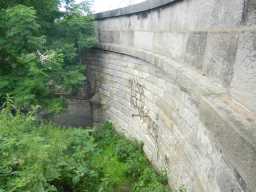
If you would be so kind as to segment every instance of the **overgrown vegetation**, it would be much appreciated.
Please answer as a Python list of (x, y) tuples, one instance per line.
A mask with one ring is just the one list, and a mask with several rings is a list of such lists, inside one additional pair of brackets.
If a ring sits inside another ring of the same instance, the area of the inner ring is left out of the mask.
[[(59, 112), (63, 107), (64, 99), (63, 94), (66, 95), (74, 94), (79, 86), (81, 86), (85, 79), (85, 69), (80, 60), (80, 56), (82, 51), (93, 46), (95, 42), (93, 19), (89, 10), (90, 0), (86, 0), (79, 4), (75, 4), (75, 0), (0, 0), (0, 100), (0, 104), (5, 102), (6, 93), (14, 98), (16, 104), (24, 110), (28, 111), (33, 106), (41, 106), (48, 111)], [(65, 7), (65, 11), (61, 11), (60, 7)]]
[(13, 115), (7, 107), (0, 115), (0, 192), (7, 192), (84, 192), (168, 192), (167, 182), (166, 178), (157, 174), (151, 167), (138, 145), (131, 143), (114, 132), (110, 123), (107, 123), (96, 131), (81, 129), (64, 129), (49, 123), (42, 123), (35, 120), (34, 116), (30, 114), (24, 115), (19, 112)]
[[(113, 131), (111, 123), (107, 123), (96, 130), (68, 128), (64, 129), (50, 123), (44, 123), (37, 120), (31, 110), (41, 107), (48, 112), (60, 112), (64, 105), (64, 95), (74, 95), (85, 80), (85, 69), (81, 62), (80, 56), (83, 51), (94, 46), (95, 42), (93, 19), (89, 10), (91, 0), (86, 0), (79, 4), (74, 4), (75, 0), (0, 0), (0, 120), (0, 192), (168, 192), (167, 181), (166, 177), (157, 173), (151, 168), (150, 164), (144, 156), (140, 146), (125, 139)], [(61, 11), (60, 7), (64, 7), (66, 11)]]

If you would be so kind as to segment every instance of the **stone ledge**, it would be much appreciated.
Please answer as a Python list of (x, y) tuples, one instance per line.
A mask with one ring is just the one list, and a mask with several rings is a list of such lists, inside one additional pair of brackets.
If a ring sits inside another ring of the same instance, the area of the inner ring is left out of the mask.
[(121, 16), (134, 14), (148, 11), (162, 7), (163, 7), (176, 2), (182, 1), (184, 0), (147, 0), (147, 1), (133, 5), (126, 7), (113, 10), (100, 13), (96, 14), (95, 15), (96, 20), (99, 20), (113, 17), (117, 17)]
[(106, 43), (98, 45), (99, 49), (111, 52), (113, 52), (125, 55), (139, 59), (144, 61), (155, 66), (170, 77), (170, 80), (174, 81), (185, 90), (199, 96), (199, 94), (203, 96), (220, 95), (227, 94), (225, 89), (221, 86), (213, 81), (210, 80), (206, 77), (200, 74), (196, 71), (190, 68), (184, 66), (173, 60), (164, 56), (148, 51), (141, 49), (137, 49), (133, 47), (124, 47), (119, 45), (113, 44), (109, 44)]
[[(229, 96), (227, 92), (223, 87), (216, 83), (215, 83), (204, 76), (195, 71), (190, 68), (182, 66), (176, 62), (162, 56), (158, 55), (154, 53), (143, 50), (130, 47), (123, 47), (118, 45), (108, 44), (97, 45), (99, 49), (107, 51), (125, 55), (143, 60), (149, 64), (155, 65), (158, 68), (163, 70), (161, 71), (170, 77), (170, 80), (174, 81), (183, 89), (187, 92), (194, 95), (200, 99), (203, 97), (206, 98), (210, 98), (214, 97), (221, 101), (222, 105), (227, 110), (221, 110), (221, 114), (224, 111), (230, 113), (230, 108), (236, 108), (239, 104), (239, 110), (232, 110), (236, 114), (232, 117), (226, 118), (230, 121), (234, 120), (234, 122), (240, 122), (240, 124), (236, 126), (238, 132), (256, 149), (256, 141), (254, 138), (256, 135), (256, 133), (252, 133), (250, 135), (246, 135), (243, 128), (251, 129), (249, 130), (253, 131), (252, 127), (256, 126), (255, 113), (249, 111), (242, 105)], [(225, 101), (224, 103), (222, 98), (230, 98), (229, 102)]]

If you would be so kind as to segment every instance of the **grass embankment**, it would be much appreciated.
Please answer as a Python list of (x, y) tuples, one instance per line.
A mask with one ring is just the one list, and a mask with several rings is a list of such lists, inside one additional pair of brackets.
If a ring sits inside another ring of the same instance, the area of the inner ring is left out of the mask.
[(46, 123), (40, 123), (35, 120), (33, 116), (17, 114), (14, 116), (7, 112), (1, 112), (0, 118), (0, 192), (100, 192), (165, 192), (169, 191), (166, 178), (157, 174), (151, 167), (139, 146), (125, 139), (114, 132), (110, 123), (107, 123), (96, 131), (81, 129), (63, 129), (52, 124)]

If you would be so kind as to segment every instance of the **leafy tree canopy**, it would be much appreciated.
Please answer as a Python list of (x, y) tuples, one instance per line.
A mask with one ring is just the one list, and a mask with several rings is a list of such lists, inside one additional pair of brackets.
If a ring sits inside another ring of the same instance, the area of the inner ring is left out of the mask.
[(94, 46), (95, 42), (93, 19), (90, 13), (89, 8), (91, 1), (87, 0), (80, 4), (75, 4), (74, 0), (46, 0), (42, 1), (34, 0), (0, 0), (0, 99), (2, 103), (7, 94), (14, 98), (16, 105), (26, 110), (33, 105), (39, 105), (48, 110), (56, 112), (61, 110), (63, 106), (63, 99), (61, 95), (73, 94), (77, 88), (81, 86), (85, 79), (84, 67), (80, 61), (80, 55), (83, 50)]

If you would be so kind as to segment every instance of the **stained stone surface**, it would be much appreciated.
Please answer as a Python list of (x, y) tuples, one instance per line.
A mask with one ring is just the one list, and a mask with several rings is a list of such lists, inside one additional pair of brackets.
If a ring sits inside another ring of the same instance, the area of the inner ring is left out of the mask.
[(185, 185), (189, 192), (255, 192), (256, 186), (256, 51), (255, 0), (185, 0), (181, 1), (163, 0), (151, 0), (138, 5), (97, 15), (98, 46), (87, 55), (84, 61), (87, 65), (88, 78), (94, 96), (93, 119), (97, 122), (111, 120), (119, 131), (129, 137), (134, 138), (144, 143), (144, 150), (150, 160), (156, 168), (167, 170), (170, 185), (177, 187)]

